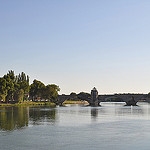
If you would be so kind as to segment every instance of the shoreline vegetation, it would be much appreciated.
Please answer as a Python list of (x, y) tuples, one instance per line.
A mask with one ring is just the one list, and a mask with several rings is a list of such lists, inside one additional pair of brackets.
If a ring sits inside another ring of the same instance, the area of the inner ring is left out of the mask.
[[(7, 74), (6, 74), (2, 77), (0, 77), (0, 101), (8, 105), (9, 102), (11, 104), (16, 103), (16, 105), (17, 105), (27, 100), (27, 101), (31, 100), (34, 102), (38, 100), (46, 100), (51, 103), (56, 103), (58, 99), (58, 93), (60, 90), (59, 86), (55, 84), (50, 84), (46, 85), (40, 81), (34, 79), (32, 84), (30, 86), (29, 81), (29, 76), (22, 72), (17, 75), (16, 76), (13, 70), (9, 70)], [(38, 105), (42, 105), (41, 103)]]
[(88, 102), (86, 101), (66, 101), (62, 104), (88, 104)]
[[(37, 102), (27, 101), (23, 101), (25, 102), (10, 104), (12, 103), (0, 103), (0, 107), (9, 107), (16, 106), (14, 107), (21, 106), (30, 106), (28, 107), (37, 106), (45, 106), (56, 107), (56, 104), (55, 103), (47, 102)], [(63, 105), (68, 104), (88, 104), (88, 102), (86, 101), (65, 101), (63, 104)]]
[(26, 105), (33, 106), (45, 106), (43, 105), (52, 106), (68, 104), (86, 104), (88, 103), (84, 101), (87, 100), (87, 102), (90, 98), (90, 94), (89, 93), (81, 92), (78, 94), (77, 94), (73, 92), (69, 94), (71, 95), (64, 95), (66, 94), (59, 95), (58, 93), (60, 90), (59, 86), (55, 84), (50, 84), (46, 85), (40, 81), (35, 79), (33, 80), (32, 84), (29, 84), (29, 76), (22, 72), (17, 75), (14, 74), (16, 73), (12, 70), (10, 70), (2, 77), (0, 77), (0, 106), (28, 106)]
[(55, 103), (47, 102), (31, 102), (33, 101), (29, 102), (31, 101), (27, 101), (25, 102), (17, 103), (11, 104), (13, 103), (0, 103), (0, 107), (6, 107), (19, 106), (50, 106), (55, 107)]

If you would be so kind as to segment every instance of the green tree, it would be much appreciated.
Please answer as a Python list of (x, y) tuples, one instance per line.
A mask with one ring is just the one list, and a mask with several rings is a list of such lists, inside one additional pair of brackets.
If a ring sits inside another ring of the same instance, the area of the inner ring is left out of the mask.
[(23, 72), (17, 76), (16, 75), (15, 83), (14, 87), (15, 85), (15, 92), (17, 92), (19, 90), (23, 89), (24, 93), (24, 99), (27, 99), (27, 96), (29, 92), (30, 87), (29, 84), (29, 76), (28, 75), (26, 76), (27, 75)]
[(16, 96), (22, 88), (24, 95), (24, 99), (27, 93), (29, 93), (29, 76), (26, 76), (24, 72), (23, 72), (20, 74), (16, 76), (15, 77), (14, 71), (10, 70), (7, 74), (3, 76), (3, 80), (4, 78), (6, 82), (6, 86), (4, 91), (4, 87), (2, 91), (2, 84), (0, 88), (1, 88), (1, 97), (4, 97), (1, 99), (5, 99), (6, 97), (6, 102), (9, 102), (9, 100), (13, 101), (14, 99), (14, 95), (15, 95), (15, 100), (18, 101), (18, 99), (16, 99), (16, 98), (20, 96)]
[(89, 93), (81, 92), (78, 94), (78, 98), (81, 100), (84, 100), (89, 101), (91, 99), (91, 95)]
[(15, 81), (15, 74), (13, 70), (9, 70), (7, 74), (7, 76), (8, 74), (10, 78), (14, 83)]
[(9, 100), (13, 100), (14, 86), (14, 80), (13, 80), (11, 75), (8, 73), (6, 76), (5, 74), (3, 78), (6, 80), (6, 86), (7, 92), (6, 101), (8, 104)]
[(40, 81), (36, 80), (35, 79), (31, 85), (30, 84), (30, 89), (29, 93), (32, 98), (32, 100), (34, 100), (38, 97), (39, 97), (43, 98), (43, 94), (45, 89), (45, 85)]
[(24, 97), (24, 90), (23, 89), (19, 89), (19, 90), (15, 92), (14, 98), (15, 98), (17, 102), (22, 102)]
[(48, 99), (52, 102), (53, 102), (57, 101), (58, 97), (58, 93), (60, 90), (59, 86), (58, 86), (54, 84), (49, 84), (51, 85), (47, 85), (45, 88), (44, 93), (44, 98), (47, 99)]
[(78, 101), (79, 99), (78, 100), (78, 95), (76, 93), (72, 92), (71, 94), (70, 92), (70, 96), (68, 100), (73, 101)]
[(74, 92), (71, 92), (70, 95), (71, 96), (75, 96), (78, 95)]
[(7, 95), (6, 82), (7, 81), (3, 78), (0, 78), (0, 100), (3, 100), (5, 103), (5, 99)]

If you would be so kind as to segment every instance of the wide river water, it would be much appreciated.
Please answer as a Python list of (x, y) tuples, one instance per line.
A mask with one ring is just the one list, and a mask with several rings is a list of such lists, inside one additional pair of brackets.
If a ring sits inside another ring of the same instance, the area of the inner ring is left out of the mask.
[(138, 103), (138, 106), (124, 106), (125, 103), (101, 103), (102, 107), (87, 107), (83, 105), (66, 105), (66, 107), (58, 107), (54, 108), (46, 107), (0, 107), (0, 150), (150, 150), (150, 104), (146, 103)]

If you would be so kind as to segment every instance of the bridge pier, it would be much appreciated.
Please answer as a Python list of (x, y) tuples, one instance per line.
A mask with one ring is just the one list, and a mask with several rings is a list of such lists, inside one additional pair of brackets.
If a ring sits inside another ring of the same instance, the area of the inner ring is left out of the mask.
[(98, 92), (96, 88), (94, 87), (91, 91), (91, 97), (90, 106), (100, 106), (100, 103), (98, 99)]
[(137, 104), (137, 100), (136, 102), (133, 96), (132, 96), (130, 100), (126, 101), (124, 102), (126, 102), (126, 106), (132, 106), (130, 105), (134, 106), (138, 106), (135, 104)]

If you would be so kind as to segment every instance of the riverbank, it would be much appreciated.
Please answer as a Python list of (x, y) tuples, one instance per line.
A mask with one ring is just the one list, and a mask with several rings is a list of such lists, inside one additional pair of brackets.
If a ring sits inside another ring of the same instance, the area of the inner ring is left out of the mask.
[[(57, 105), (55, 103), (47, 102), (36, 102), (28, 101), (24, 101), (24, 102), (12, 104), (10, 103), (0, 103), (0, 107), (5, 107), (20, 106), (31, 106), (29, 107), (36, 106), (49, 106), (54, 107)], [(64, 104), (88, 104), (88, 102), (86, 101), (66, 101), (62, 104), (66, 105)]]
[(26, 101), (24, 102), (12, 104), (8, 103), (0, 103), (0, 107), (6, 107), (19, 106), (32, 106), (30, 107), (35, 106), (49, 106), (54, 107), (57, 105), (55, 103), (47, 102), (34, 102), (30, 101)]
[(62, 104), (88, 104), (88, 102), (86, 101), (66, 101)]

